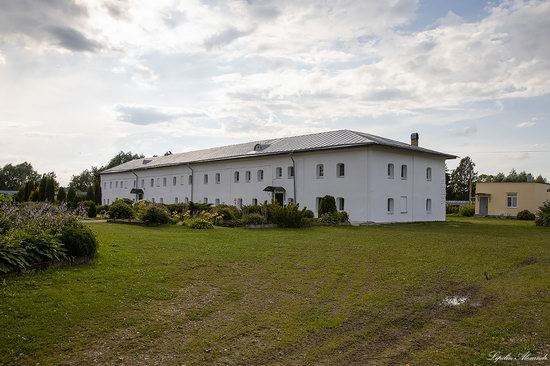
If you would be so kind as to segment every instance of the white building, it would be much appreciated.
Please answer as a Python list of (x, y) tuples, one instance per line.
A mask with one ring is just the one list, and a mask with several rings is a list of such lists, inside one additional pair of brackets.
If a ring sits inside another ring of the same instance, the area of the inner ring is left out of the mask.
[(216, 205), (222, 203), (239, 206), (258, 204), (274, 199), (282, 203), (296, 202), (301, 206), (317, 212), (320, 198), (329, 194), (336, 198), (338, 209), (347, 211), (352, 222), (392, 222), (437, 221), (445, 220), (445, 160), (457, 157), (418, 147), (418, 134), (411, 134), (411, 145), (365, 133), (346, 130), (328, 132), (260, 141), (187, 152), (134, 160), (101, 172), (101, 181), (103, 204), (109, 204), (118, 198), (145, 199), (159, 203), (206, 202)]

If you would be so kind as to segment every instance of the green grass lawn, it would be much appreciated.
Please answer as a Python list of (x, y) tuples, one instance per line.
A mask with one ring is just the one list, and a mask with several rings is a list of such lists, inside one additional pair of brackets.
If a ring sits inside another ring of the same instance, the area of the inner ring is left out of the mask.
[[(100, 240), (100, 255), (91, 263), (70, 268), (53, 269), (0, 279), (0, 364), (92, 364), (339, 364), (494, 364), (486, 360), (490, 352), (543, 354), (550, 352), (550, 230), (519, 221), (487, 219), (454, 219), (450, 222), (356, 227), (322, 227), (302, 229), (220, 229), (203, 231), (174, 226), (152, 228), (103, 223), (89, 224)], [(441, 303), (448, 296), (467, 297), (466, 301), (457, 307)]]

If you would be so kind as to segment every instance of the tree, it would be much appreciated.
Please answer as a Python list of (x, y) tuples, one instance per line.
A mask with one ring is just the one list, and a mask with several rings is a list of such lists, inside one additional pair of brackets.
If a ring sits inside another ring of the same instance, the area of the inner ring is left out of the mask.
[(33, 168), (31, 164), (27, 162), (16, 165), (8, 164), (0, 168), (0, 190), (18, 190), (28, 181), (38, 181), (39, 175)]
[(69, 184), (69, 187), (71, 187), (77, 190), (77, 191), (86, 192), (88, 187), (92, 186), (94, 182), (94, 176), (90, 170), (86, 169), (78, 175), (73, 175)]
[(475, 172), (475, 164), (470, 157), (464, 157), (460, 162), (457, 168), (452, 172), (450, 182), (451, 187), (453, 196), (451, 199), (460, 200), (470, 200), (473, 193), (474, 182), (476, 181), (477, 176), (477, 172)]
[(46, 184), (45, 195), (46, 201), (51, 202), (53, 203), (55, 199), (55, 180), (51, 177), (46, 177)]
[(38, 192), (38, 201), (42, 202), (46, 200), (46, 189), (47, 179), (48, 179), (44, 174), (40, 180)]
[(86, 200), (89, 201), (94, 201), (95, 198), (93, 188), (91, 185), (87, 188), (86, 193)]
[(57, 193), (57, 200), (58, 202), (62, 202), (66, 201), (67, 197), (65, 190), (63, 187), (60, 187)]
[(30, 180), (25, 183), (24, 192), (24, 201), (29, 201), (32, 192), (36, 187), (36, 182)]
[(101, 187), (100, 180), (98, 179), (94, 181), (94, 202), (98, 205), (100, 205), (102, 201), (101, 192)]
[(76, 192), (74, 188), (73, 187), (69, 187), (67, 194), (67, 202), (70, 204), (72, 204), (75, 199), (76, 195)]
[(105, 170), (114, 167), (132, 160), (145, 158), (144, 157), (144, 155), (140, 154), (133, 154), (133, 153), (129, 151), (129, 152), (120, 151), (119, 153), (112, 158), (110, 160), (106, 166), (101, 167), (100, 171)]
[(546, 179), (542, 177), (543, 176), (539, 174), (536, 178), (535, 181), (535, 182), (540, 183), (546, 183)]

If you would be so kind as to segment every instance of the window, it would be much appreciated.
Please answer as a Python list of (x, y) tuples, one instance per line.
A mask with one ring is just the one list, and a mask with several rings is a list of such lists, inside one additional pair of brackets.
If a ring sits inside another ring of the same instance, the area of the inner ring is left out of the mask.
[(110, 199), (107, 199), (107, 203), (109, 206), (110, 202)]
[(116, 181), (115, 184), (115, 188), (118, 188), (118, 181)]
[(344, 177), (345, 175), (345, 164), (341, 163), (340, 163), (338, 164), (337, 165), (337, 177)]
[(428, 167), (426, 170), (426, 179), (427, 181), (431, 181), (432, 179), (432, 171), (431, 167)]
[(151, 178), (150, 182), (150, 186), (153, 187), (154, 187), (154, 178)]
[(188, 184), (191, 185), (193, 184), (193, 175), (189, 175), (188, 178)]
[(123, 185), (123, 182), (124, 182), (124, 188), (127, 189), (128, 188), (127, 181), (123, 181), (121, 181), (121, 189)]
[(163, 186), (166, 187), (167, 185), (167, 179), (165, 176), (163, 179)]
[(316, 169), (317, 173), (317, 178), (323, 178), (324, 176), (324, 165), (322, 164), (318, 164)]
[(162, 196), (159, 201), (160, 201), (161, 204), (164, 203)]
[(103, 184), (103, 188), (106, 189), (107, 189), (107, 182), (104, 182)]
[(239, 182), (240, 178), (240, 174), (237, 170), (235, 173), (234, 171), (234, 181), (235, 183)]
[(507, 193), (507, 208), (517, 208), (517, 192), (513, 192), (515, 193)]
[(432, 203), (431, 199), (427, 198), (429, 199), (426, 199), (426, 213), (430, 214), (431, 213)]
[(160, 187), (160, 178), (157, 178), (156, 181), (156, 186), (159, 187)]
[(276, 170), (276, 178), (282, 178), (282, 169), (281, 167), (277, 167)]
[(294, 177), (294, 166), (289, 166), (288, 169), (288, 177), (289, 179)]
[(264, 171), (262, 170), (258, 170), (257, 174), (258, 176), (257, 178), (259, 182), (263, 181), (264, 177)]
[(208, 198), (206, 197), (204, 197), (203, 202), (205, 204), (209, 203), (208, 202)]
[(318, 214), (320, 207), (320, 203), (322, 198), (320, 197), (316, 197), (316, 211)]
[(221, 182), (221, 175), (220, 173), (216, 173), (215, 176), (215, 183), (218, 184)]
[(288, 198), (288, 200), (287, 200), (289, 205), (294, 203), (294, 202), (293, 198)]
[(183, 185), (184, 185), (184, 176), (180, 176), (180, 184)]
[(145, 183), (143, 178), (141, 181), (141, 188), (144, 188), (145, 187)]
[(177, 177), (174, 176), (173, 179), (173, 186), (176, 186), (177, 184)]
[(257, 204), (258, 206), (258, 202), (257, 198), (253, 198), (252, 201), (252, 205), (256, 206)]
[(251, 178), (251, 173), (250, 171), (246, 171), (245, 174), (245, 180), (246, 182), (250, 182)]
[(184, 202), (185, 204), (189, 203), (189, 198), (187, 197), (184, 198)]
[(337, 200), (337, 206), (339, 211), (343, 211), (345, 210), (344, 201), (345, 203), (344, 198), (340, 197), (338, 197)]
[(387, 177), (390, 179), (394, 179), (394, 164), (390, 163), (389, 163), (387, 167)]
[(387, 201), (387, 210), (388, 214), (393, 214), (394, 210), (394, 199), (392, 198), (388, 198)]
[(134, 180), (133, 183), (133, 188), (137, 188), (136, 185), (137, 182)]
[(215, 204), (216, 206), (220, 205), (220, 199), (218, 198), (215, 199)]
[(205, 185), (208, 184), (208, 178), (209, 180), (208, 174), (204, 174), (204, 183)]
[(112, 184), (113, 186), (112, 182), (113, 183), (112, 181), (108, 183), (110, 183), (110, 189), (112, 189)]
[(401, 196), (401, 213), (406, 213), (408, 212), (407, 205), (407, 197), (405, 196)]
[(174, 200), (175, 204), (177, 204), (179, 203), (178, 197), (175, 197), (175, 202)]
[(407, 178), (407, 165), (401, 165), (401, 178), (402, 180), (406, 180)]
[(106, 205), (106, 199), (103, 199), (103, 205)]
[(237, 201), (237, 206), (240, 210), (242, 207), (242, 198), (238, 198)]

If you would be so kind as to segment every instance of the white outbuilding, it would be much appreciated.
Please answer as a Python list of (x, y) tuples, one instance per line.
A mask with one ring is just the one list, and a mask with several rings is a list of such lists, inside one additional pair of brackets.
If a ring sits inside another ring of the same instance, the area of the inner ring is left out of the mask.
[(294, 202), (317, 212), (320, 198), (326, 195), (335, 196), (338, 210), (346, 210), (352, 222), (380, 222), (445, 221), (445, 160), (457, 158), (455, 156), (423, 148), (418, 146), (418, 134), (412, 134), (410, 144), (356, 131), (338, 130), (328, 132), (245, 143), (174, 154), (170, 153), (131, 161), (101, 172), (102, 204), (109, 204), (119, 198), (144, 199), (164, 204), (195, 202), (241, 206), (259, 204), (273, 200), (286, 204)]

